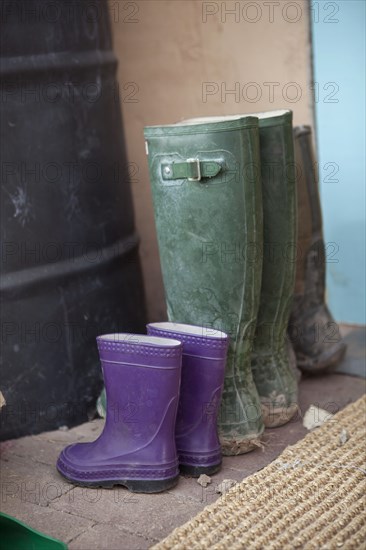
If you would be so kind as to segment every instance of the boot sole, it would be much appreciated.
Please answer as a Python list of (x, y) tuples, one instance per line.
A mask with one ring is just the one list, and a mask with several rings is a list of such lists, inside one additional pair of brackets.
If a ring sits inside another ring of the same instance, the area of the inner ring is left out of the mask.
[(60, 472), (63, 477), (72, 484), (82, 487), (93, 488), (100, 488), (111, 489), (116, 486), (123, 486), (131, 492), (138, 493), (146, 493), (150, 494), (163, 492), (176, 486), (179, 480), (179, 475), (169, 479), (161, 480), (111, 480), (89, 481), (82, 481), (71, 479)]
[(299, 406), (296, 404), (294, 404), (289, 407), (270, 409), (262, 404), (262, 416), (263, 422), (266, 428), (270, 428), (279, 427), (286, 424), (291, 421), (295, 414), (299, 411)]
[(224, 438), (220, 437), (220, 441), (222, 449), (222, 454), (225, 456), (234, 456), (248, 453), (258, 448), (258, 447), (262, 447), (261, 438), (263, 431), (262, 432), (250, 438), (246, 439), (235, 439), (235, 436), (231, 439)]
[(192, 466), (188, 465), (180, 464), (179, 468), (182, 475), (186, 475), (197, 479), (201, 475), (207, 475), (211, 476), (218, 472), (221, 468), (222, 462), (219, 463), (215, 465), (209, 466)]
[(301, 355), (297, 357), (297, 365), (300, 370), (305, 374), (307, 373), (313, 375), (320, 374), (320, 375), (333, 369), (338, 365), (343, 358), (346, 352), (347, 348), (346, 344), (343, 343), (337, 347), (339, 348), (328, 354), (323, 354), (323, 356), (320, 356), (318, 361), (312, 361), (311, 358)]

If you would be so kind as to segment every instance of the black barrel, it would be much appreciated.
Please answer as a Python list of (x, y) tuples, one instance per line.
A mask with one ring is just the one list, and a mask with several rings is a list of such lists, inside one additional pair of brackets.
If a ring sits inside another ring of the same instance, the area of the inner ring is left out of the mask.
[(125, 151), (116, 74), (116, 59), (112, 51), (107, 2), (94, 0), (10, 0), (1, 2), (1, 253), (1, 372), (0, 387), (7, 404), (1, 411), (1, 440), (85, 422), (93, 413), (102, 382), (95, 340), (96, 335), (116, 331), (143, 332), (146, 320), (144, 298), (129, 179), (129, 168)]

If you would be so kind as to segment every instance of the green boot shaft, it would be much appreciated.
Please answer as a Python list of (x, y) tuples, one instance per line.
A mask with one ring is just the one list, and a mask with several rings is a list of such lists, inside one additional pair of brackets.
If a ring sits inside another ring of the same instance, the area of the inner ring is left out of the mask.
[(263, 264), (261, 294), (253, 352), (252, 368), (254, 379), (262, 404), (265, 426), (276, 426), (287, 422), (297, 410), (297, 383), (293, 368), (290, 363), (294, 356), (286, 332), (290, 314), (294, 290), (296, 263), (296, 185), (292, 128), (292, 111), (280, 111), (259, 114), (260, 143), (263, 213)]
[(259, 169), (259, 140), (257, 119), (252, 117), (238, 118), (234, 120), (145, 128), (145, 134), (161, 263), (169, 318), (171, 322), (190, 323), (230, 333), (231, 340), (227, 364), (219, 427), (224, 454), (234, 454), (247, 451), (263, 430), (258, 395), (253, 383), (250, 366), (250, 354), (260, 294), (262, 227), (261, 192)]

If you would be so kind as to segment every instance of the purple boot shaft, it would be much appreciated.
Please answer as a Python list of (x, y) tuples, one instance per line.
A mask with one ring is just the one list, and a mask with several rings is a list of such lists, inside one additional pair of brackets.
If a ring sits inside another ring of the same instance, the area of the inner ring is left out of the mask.
[(204, 473), (210, 476), (219, 470), (222, 462), (221, 448), (217, 428), (217, 420), (223, 386), (228, 342), (228, 336), (223, 332), (207, 328), (166, 322), (148, 324), (147, 329), (149, 335), (173, 338), (181, 341), (183, 345), (183, 352), (181, 386), (176, 429), (176, 442), (181, 472), (196, 477)]
[(128, 334), (111, 334), (97, 337), (97, 341), (103, 372), (107, 398), (106, 420), (103, 432), (96, 441), (89, 443), (78, 443), (68, 446), (61, 452), (57, 464), (58, 471), (67, 479), (75, 484), (93, 487), (112, 487), (116, 485), (122, 485), (132, 491), (152, 493), (162, 491), (172, 487), (177, 483), (179, 471), (177, 454), (174, 435), (179, 395), (182, 353), (182, 345), (178, 340)]

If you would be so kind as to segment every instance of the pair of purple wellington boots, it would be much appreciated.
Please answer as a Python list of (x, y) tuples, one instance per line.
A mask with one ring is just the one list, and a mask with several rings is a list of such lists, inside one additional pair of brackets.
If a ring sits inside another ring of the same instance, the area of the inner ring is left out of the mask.
[(156, 493), (173, 487), (178, 483), (179, 472), (196, 477), (202, 474), (212, 475), (220, 469), (222, 457), (217, 428), (217, 419), (223, 385), (228, 341), (228, 336), (220, 331), (187, 325), (163, 322), (148, 324), (147, 329), (148, 335), (124, 334), (110, 334), (97, 337), (97, 342), (105, 383), (107, 402), (105, 426), (99, 438), (92, 443), (76, 443), (65, 448), (58, 458), (57, 469), (67, 480), (78, 485), (90, 487), (111, 487), (121, 485), (134, 492)]

